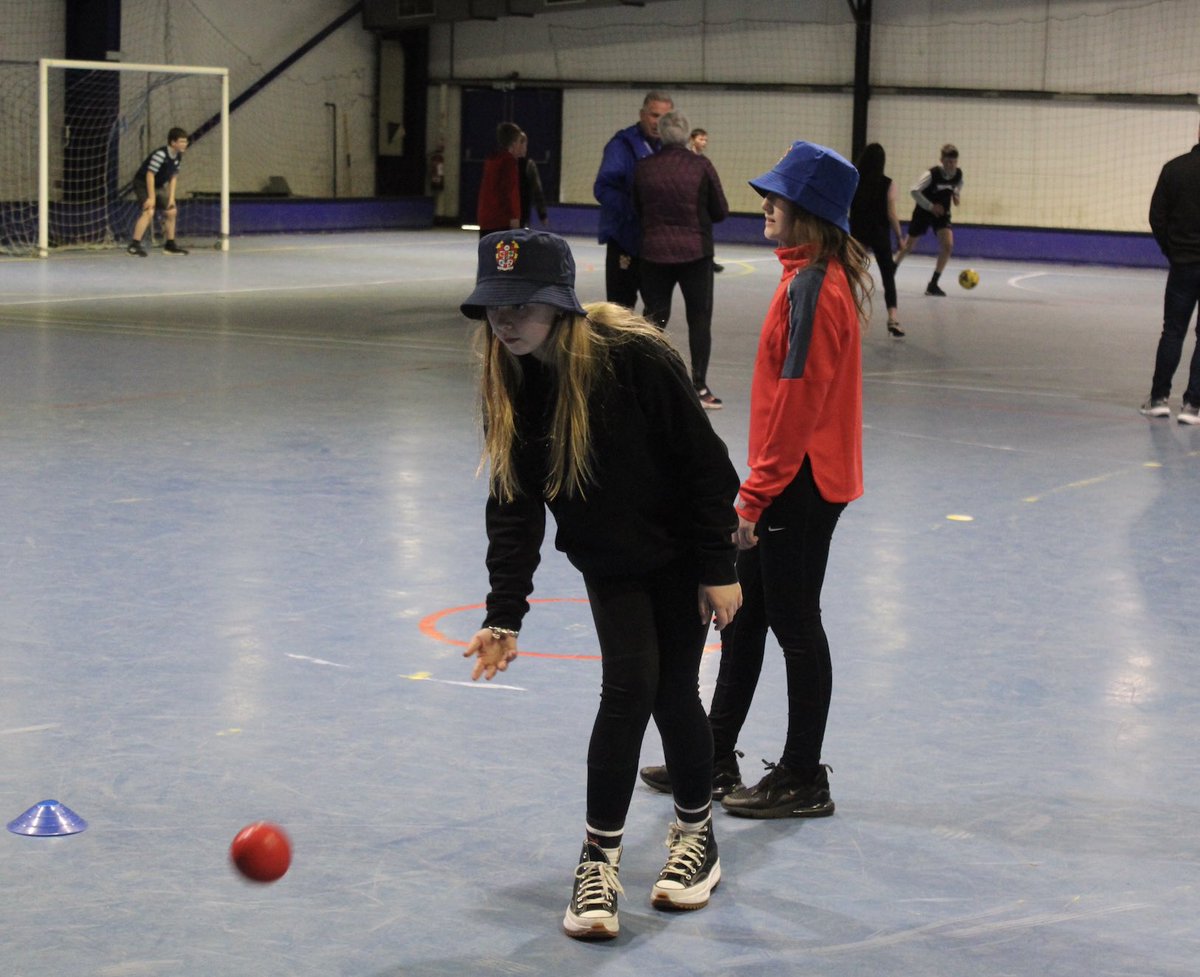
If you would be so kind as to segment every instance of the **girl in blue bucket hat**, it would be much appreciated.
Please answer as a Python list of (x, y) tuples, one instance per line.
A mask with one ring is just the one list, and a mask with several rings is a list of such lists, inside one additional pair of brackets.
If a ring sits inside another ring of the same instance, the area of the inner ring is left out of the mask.
[(556, 545), (582, 574), (601, 652), (602, 690), (588, 750), (585, 837), (562, 927), (574, 939), (609, 939), (618, 935), (619, 863), (626, 817), (636, 783), (641, 742), (652, 715), (660, 731), (675, 782), (675, 817), (668, 829), (666, 863), (651, 888), (651, 904), (665, 910), (700, 910), (722, 876), (711, 818), (712, 742), (699, 692), (699, 664), (711, 622), (725, 628), (742, 601), (734, 570), (737, 473), (702, 408), (681, 359), (655, 326), (614, 302), (581, 306), (574, 290), (575, 264), (566, 241), (545, 231), (516, 230), (488, 235), (479, 244), (477, 286), (461, 307), (466, 317), (483, 321), (479, 335), (482, 351), (481, 402), (489, 493), (486, 509), (490, 589), (483, 626), (471, 639), (464, 655), (476, 658), (472, 677), (491, 679), (517, 657), (518, 632), (528, 607), (549, 509), (557, 526)]
[[(832, 535), (844, 506), (862, 493), (861, 323), (868, 318), (871, 287), (865, 250), (850, 236), (848, 214), (858, 181), (856, 169), (832, 149), (798, 140), (771, 170), (749, 183), (763, 197), (764, 235), (776, 244), (782, 273), (761, 332), (751, 387), (748, 474), (738, 494), (737, 568), (744, 602), (733, 625), (723, 632), (721, 666), (709, 714), (714, 738), (714, 794), (730, 814), (753, 818), (821, 817), (834, 813), (822, 748), (831, 695), (831, 655), (821, 616), (820, 598)], [(784, 652), (788, 693), (788, 725), (782, 756), (755, 787), (743, 787), (735, 749), (757, 685), (769, 628)], [(650, 786), (669, 790), (670, 778), (664, 767), (646, 767), (640, 774)]]
[(762, 329), (752, 378), (748, 475), (738, 491), (738, 569), (745, 596), (733, 633), (724, 634), (721, 668), (710, 714), (717, 760), (732, 755), (758, 681), (768, 627), (784, 651), (788, 693), (788, 725), (782, 756), (757, 785), (732, 791), (721, 800), (728, 813), (754, 818), (815, 817), (833, 814), (826, 766), (822, 764), (822, 747), (831, 696), (831, 656), (821, 616), (820, 598), (832, 535), (843, 508), (863, 493), (861, 325), (868, 317), (872, 285), (865, 251), (849, 234), (848, 213), (859, 178), (856, 169), (832, 149), (798, 140), (773, 169), (749, 183), (763, 198), (764, 236), (776, 243), (782, 273)]

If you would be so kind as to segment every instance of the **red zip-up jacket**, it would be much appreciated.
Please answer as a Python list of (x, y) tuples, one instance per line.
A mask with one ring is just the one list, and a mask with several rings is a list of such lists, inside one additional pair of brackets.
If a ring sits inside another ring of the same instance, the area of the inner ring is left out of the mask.
[(757, 523), (762, 513), (797, 475), (806, 456), (810, 458), (815, 483), (822, 497), (829, 502), (848, 502), (862, 495), (862, 381), (860, 320), (843, 267), (835, 258), (822, 265), (810, 263), (811, 247), (804, 245), (775, 251), (784, 269), (762, 328), (752, 379), (748, 461), (751, 471), (740, 488), (737, 509), (744, 519)]

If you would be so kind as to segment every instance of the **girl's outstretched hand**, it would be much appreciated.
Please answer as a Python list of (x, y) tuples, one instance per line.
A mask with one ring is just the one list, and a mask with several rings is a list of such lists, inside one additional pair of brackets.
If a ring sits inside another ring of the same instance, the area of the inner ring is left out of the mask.
[(472, 674), (472, 680), (477, 680), (482, 676), (487, 680), (493, 679), (498, 672), (506, 670), (509, 663), (518, 656), (516, 635), (504, 635), (497, 637), (490, 628), (481, 628), (471, 639), (462, 656), (467, 657), (477, 657)]

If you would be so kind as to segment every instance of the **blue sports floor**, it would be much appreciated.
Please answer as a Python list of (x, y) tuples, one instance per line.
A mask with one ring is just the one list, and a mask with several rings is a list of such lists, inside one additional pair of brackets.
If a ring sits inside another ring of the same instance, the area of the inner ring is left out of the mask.
[[(888, 339), (880, 307), (865, 340), (866, 496), (849, 507), (836, 533), (824, 601), (836, 681), (826, 751), (838, 813), (825, 821), (750, 822), (716, 815), (725, 878), (705, 911), (667, 916), (649, 908), (649, 888), (663, 859), (670, 800), (638, 787), (628, 824), (620, 939), (605, 945), (576, 944), (559, 931), (582, 835), (585, 748), (598, 693), (598, 665), (581, 580), (548, 549), (518, 662), (492, 684), (471, 685), (461, 645), (477, 626), (486, 583), (470, 327), (456, 309), (473, 282), (475, 235), (444, 231), (234, 240), (231, 252), (133, 259), (120, 252), (0, 262), (0, 824), (44, 799), (58, 799), (90, 822), (77, 836), (35, 839), (0, 830), (0, 972), (7, 977), (535, 977), (807, 974), (864, 977), (1193, 977), (1200, 957), (1200, 692), (1196, 493), (1200, 478), (1200, 429), (1141, 418), (1160, 324), (1163, 272), (979, 262), (980, 287), (965, 293), (949, 278), (944, 300), (922, 296), (932, 258), (918, 253), (900, 268), (902, 343)], [(778, 272), (766, 247), (722, 249), (711, 385), (727, 406), (711, 418), (744, 471), (748, 388), (758, 329)], [(285, 825), (296, 847), (290, 874), (270, 887), (243, 882), (228, 866), (227, 846), (243, 824), (265, 818)], [(741, 746), (748, 779), (783, 745), (782, 661), (772, 652)], [(584, 301), (602, 295), (602, 252), (591, 240), (574, 240)], [(714, 652), (701, 673), (706, 695), (717, 670)], [(662, 756), (652, 730), (643, 760)], [(684, 345), (681, 306), (670, 331)]]

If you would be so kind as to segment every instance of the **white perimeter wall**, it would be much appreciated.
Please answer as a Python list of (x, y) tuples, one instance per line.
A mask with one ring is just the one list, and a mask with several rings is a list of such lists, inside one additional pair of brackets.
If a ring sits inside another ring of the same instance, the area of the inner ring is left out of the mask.
[[(744, 181), (769, 168), (793, 139), (805, 138), (850, 154), (852, 101), (851, 94), (722, 89), (716, 86), (851, 85), (856, 33), (845, 0), (757, 0), (753, 3), (673, 0), (663, 3), (439, 26), (434, 31), (432, 105), (447, 105), (444, 120), (431, 110), (430, 144), (444, 136), (451, 165), (458, 154), (457, 82), (509, 78), (516, 72), (521, 84), (558, 83), (565, 85), (562, 203), (590, 203), (592, 182), (604, 142), (616, 129), (634, 123), (646, 85), (665, 88), (691, 122), (710, 132), (710, 152), (735, 210), (754, 211), (759, 203)], [(973, 223), (1145, 231), (1149, 195), (1163, 161), (1188, 150), (1197, 138), (1197, 107), (1005, 96), (986, 98), (875, 94), (870, 103), (868, 140), (881, 142), (888, 153), (888, 171), (906, 191), (948, 140), (959, 147), (967, 185), (958, 220)], [(872, 85), (899, 87), (1167, 95), (1200, 91), (1200, 0), (875, 0), (872, 40)], [(442, 209), (453, 214), (458, 203), (449, 192)]]
[[(849, 85), (853, 76), (854, 30), (845, 0), (671, 0), (646, 5), (435, 26), (432, 33), (429, 141), (431, 148), (444, 140), (449, 171), (442, 212), (456, 212), (460, 81), (519, 79), (565, 86), (562, 201), (588, 203), (602, 144), (615, 129), (635, 122), (645, 83), (666, 87), (692, 122), (711, 131), (711, 153), (735, 209), (750, 211), (758, 205), (744, 181), (770, 166), (793, 138), (806, 138), (850, 152), (851, 95), (721, 89), (721, 85)], [(1196, 139), (1196, 108), (1003, 97), (980, 99), (878, 94), (871, 102), (868, 137), (886, 146), (889, 172), (906, 189), (946, 140), (958, 144), (968, 185), (958, 217), (964, 222), (1145, 231), (1147, 200), (1163, 161), (1188, 149)], [(1200, 91), (1200, 0), (874, 0), (873, 85), (1159, 95)], [(231, 127), (234, 190), (260, 190), (270, 175), (283, 175), (298, 195), (329, 194), (334, 164), (329, 101), (339, 105), (338, 178), (341, 195), (369, 195), (374, 189), (375, 38), (356, 17), (235, 114)], [(319, 0), (126, 0), (123, 9), (124, 60), (227, 65), (234, 97), (350, 5)], [(64, 0), (0, 0), (0, 61), (63, 54)]]

